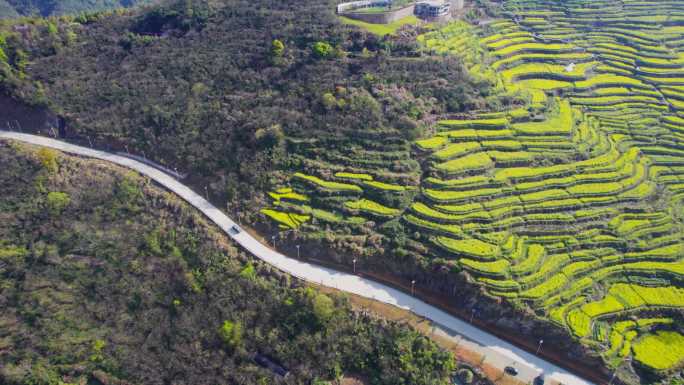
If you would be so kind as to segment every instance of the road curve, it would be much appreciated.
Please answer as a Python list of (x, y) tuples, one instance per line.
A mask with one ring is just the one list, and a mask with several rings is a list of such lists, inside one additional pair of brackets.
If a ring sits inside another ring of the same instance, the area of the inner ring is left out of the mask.
[(502, 369), (506, 366), (515, 366), (519, 371), (518, 379), (529, 382), (538, 374), (543, 372), (547, 378), (568, 385), (593, 385), (593, 384), (541, 358), (527, 352), (497, 337), (416, 298), (383, 284), (346, 273), (290, 258), (269, 248), (244, 231), (234, 235), (229, 230), (235, 223), (221, 211), (201, 196), (174, 178), (155, 168), (133, 159), (40, 136), (0, 130), (0, 139), (10, 139), (51, 148), (72, 154), (104, 160), (132, 169), (150, 178), (178, 195), (203, 213), (238, 243), (258, 258), (289, 274), (304, 280), (369, 298), (409, 310), (418, 315), (429, 319), (444, 328), (441, 332), (453, 337), (453, 333), (459, 334), (459, 342), (475, 349), (485, 355), (487, 363)]

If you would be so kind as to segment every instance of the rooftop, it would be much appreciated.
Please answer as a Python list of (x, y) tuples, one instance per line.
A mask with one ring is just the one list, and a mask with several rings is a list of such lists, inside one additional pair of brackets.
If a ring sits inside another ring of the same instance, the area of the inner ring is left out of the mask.
[(435, 7), (439, 7), (447, 3), (447, 1), (443, 0), (427, 0), (425, 1), (420, 1), (416, 3), (419, 4), (423, 4), (429, 6)]

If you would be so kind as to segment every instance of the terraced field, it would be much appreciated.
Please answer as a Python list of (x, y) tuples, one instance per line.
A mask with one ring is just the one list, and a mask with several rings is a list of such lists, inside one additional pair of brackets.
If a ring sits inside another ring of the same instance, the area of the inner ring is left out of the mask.
[[(262, 209), (262, 213), (278, 223), (281, 230), (303, 229), (321, 235), (320, 228), (333, 227), (341, 224), (349, 226), (359, 225), (372, 221), (382, 222), (399, 217), (419, 192), (420, 174), (420, 164), (411, 158), (412, 144), (391, 131), (378, 130), (359, 138), (356, 132), (347, 139), (328, 139), (294, 140), (300, 154), (296, 156), (301, 165), (301, 171), (293, 173), (288, 181), (289, 186), (268, 193), (273, 200), (272, 207)], [(324, 147), (343, 148), (342, 152), (321, 150), (321, 142), (330, 140), (335, 143), (326, 143)]]
[(320, 223), (342, 221), (359, 224), (401, 220), (411, 241), (425, 246), (425, 256), (445, 259), (449, 265), (465, 270), (488, 294), (530, 308), (602, 355), (608, 367), (619, 367), (630, 357), (638, 370), (664, 376), (682, 368), (684, 361), (684, 339), (681, 315), (684, 305), (683, 203), (684, 197), (684, 3), (672, 1), (540, 0), (507, 0), (502, 6), (509, 17), (481, 27), (458, 22), (418, 37), (425, 50), (437, 55), (458, 55), (474, 76), (492, 82), (499, 95), (512, 95), (525, 103), (508, 111), (479, 111), (442, 120), (434, 128), (434, 135), (411, 143), (392, 136), (364, 138), (349, 147), (348, 157), (310, 154), (299, 173), (293, 174), (285, 190), (273, 192), (273, 207), (263, 210), (284, 228), (320, 229)]

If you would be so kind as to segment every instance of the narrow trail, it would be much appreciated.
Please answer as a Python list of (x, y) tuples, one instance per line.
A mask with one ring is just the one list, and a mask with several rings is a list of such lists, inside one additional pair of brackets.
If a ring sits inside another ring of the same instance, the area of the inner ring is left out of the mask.
[(514, 366), (519, 372), (517, 379), (530, 383), (539, 373), (544, 373), (548, 384), (548, 379), (567, 385), (589, 385), (593, 383), (583, 379), (558, 366), (513, 345), (489, 333), (451, 315), (410, 295), (380, 283), (351, 274), (290, 258), (271, 249), (244, 231), (234, 234), (229, 229), (237, 224), (200, 195), (171, 176), (151, 166), (131, 158), (79, 146), (40, 136), (0, 130), (0, 139), (13, 140), (50, 148), (77, 155), (108, 161), (134, 170), (148, 177), (176, 194), (200, 211), (218, 226), (235, 241), (256, 257), (284, 272), (303, 280), (354, 294), (409, 310), (418, 315), (429, 319), (440, 327), (439, 333), (455, 340), (462, 346), (473, 350), (485, 356), (485, 362), (501, 370), (507, 366)]

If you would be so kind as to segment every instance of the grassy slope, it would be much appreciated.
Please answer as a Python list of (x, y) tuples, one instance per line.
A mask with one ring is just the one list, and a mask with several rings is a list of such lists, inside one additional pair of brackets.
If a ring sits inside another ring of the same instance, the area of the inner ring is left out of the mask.
[(350, 25), (354, 25), (360, 27), (369, 31), (370, 32), (379, 36), (383, 36), (394, 33), (400, 28), (405, 25), (415, 25), (420, 22), (418, 18), (414, 16), (409, 16), (388, 24), (377, 24), (369, 23), (341, 16), (340, 18), (343, 23)]
[[(334, 302), (268, 268), (246, 262), (250, 259), (187, 205), (134, 174), (108, 164), (40, 151), (30, 147), (0, 143), (0, 214), (0, 305), (4, 310), (0, 316), (0, 383), (74, 383), (93, 377), (103, 382), (117, 378), (141, 384), (182, 383), (224, 383), (247, 384), (272, 383), (271, 373), (253, 364), (249, 355), (258, 351), (276, 358), (293, 372), (286, 384), (308, 384), (312, 378), (330, 378), (337, 373), (356, 373), (377, 384), (422, 383), (431, 377), (444, 384), (450, 359), (431, 342), (399, 324), (387, 323), (351, 312), (345, 299), (333, 297)], [(227, 320), (243, 326), (242, 336), (231, 336), (232, 344), (223, 343), (217, 329)]]

